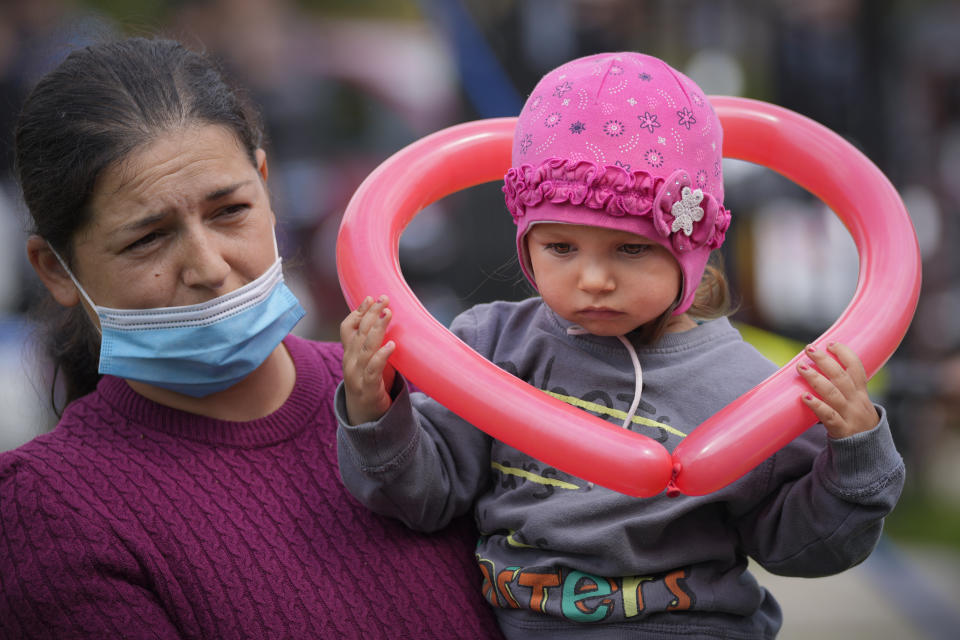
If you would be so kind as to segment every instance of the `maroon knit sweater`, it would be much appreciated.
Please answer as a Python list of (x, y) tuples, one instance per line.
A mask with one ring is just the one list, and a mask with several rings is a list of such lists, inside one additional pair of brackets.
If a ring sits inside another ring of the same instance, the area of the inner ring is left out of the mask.
[(132, 391), (123, 380), (106, 375), (92, 394), (71, 404), (56, 429), (13, 451), (0, 454), (0, 638), (110, 639), (115, 638), (408, 638), (412, 640), (501, 637), (480, 592), (480, 577), (472, 553), (477, 539), (470, 522), (460, 521), (440, 534), (423, 535), (366, 510), (344, 490), (338, 477), (332, 395), (341, 374), (341, 348), (338, 344), (316, 343), (290, 336), (285, 341), (297, 368), (296, 386), (286, 403), (270, 416), (250, 422), (232, 423), (196, 416), (153, 403)]

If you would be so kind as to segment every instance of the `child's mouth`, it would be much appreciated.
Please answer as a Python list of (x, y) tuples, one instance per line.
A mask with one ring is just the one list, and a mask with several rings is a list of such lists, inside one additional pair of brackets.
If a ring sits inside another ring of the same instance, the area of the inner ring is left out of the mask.
[(594, 319), (603, 319), (610, 318), (622, 315), (622, 312), (614, 309), (603, 307), (592, 307), (579, 310), (578, 315), (582, 317)]

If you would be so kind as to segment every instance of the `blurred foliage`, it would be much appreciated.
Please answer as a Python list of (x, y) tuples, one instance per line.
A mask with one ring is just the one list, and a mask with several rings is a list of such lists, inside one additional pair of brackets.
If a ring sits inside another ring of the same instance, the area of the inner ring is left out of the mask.
[[(806, 348), (805, 343), (750, 325), (742, 323), (734, 323), (745, 341), (749, 343), (778, 366), (782, 367)], [(889, 385), (889, 374), (886, 369), (882, 368), (868, 381), (868, 391), (873, 398), (882, 397)]]
[(944, 546), (960, 551), (960, 506), (934, 494), (925, 492), (921, 494), (905, 494), (885, 522), (885, 533), (897, 542), (914, 545), (931, 545)]

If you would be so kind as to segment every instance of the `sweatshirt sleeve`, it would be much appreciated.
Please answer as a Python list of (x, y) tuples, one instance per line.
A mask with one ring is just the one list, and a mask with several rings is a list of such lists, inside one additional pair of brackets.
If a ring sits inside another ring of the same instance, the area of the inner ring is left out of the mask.
[(0, 639), (77, 639), (128, 638), (177, 639), (181, 637), (145, 581), (139, 578), (137, 563), (111, 531), (94, 517), (77, 512), (59, 498), (57, 488), (21, 463), (14, 453), (0, 457)]
[[(398, 374), (392, 407), (377, 421), (351, 426), (345, 420), (345, 400), (342, 382), (337, 388), (334, 403), (338, 426), (338, 459), (342, 481), (352, 495), (373, 511), (399, 519), (414, 530), (434, 531), (444, 527), (455, 517), (470, 510), (476, 498), (489, 482), (490, 460), (490, 437), (421, 392), (411, 392), (405, 380)], [(469, 311), (454, 320), (450, 330), (476, 349), (476, 317)]]
[(884, 518), (895, 506), (903, 487), (905, 476), (904, 463), (893, 442), (886, 411), (877, 406), (881, 421), (874, 429), (842, 439), (828, 439), (822, 425), (817, 424), (767, 461), (759, 471), (764, 495), (750, 510), (737, 518), (737, 527), (742, 544), (747, 553), (772, 573), (791, 576), (816, 577), (838, 573), (862, 562), (874, 549), (880, 537)]

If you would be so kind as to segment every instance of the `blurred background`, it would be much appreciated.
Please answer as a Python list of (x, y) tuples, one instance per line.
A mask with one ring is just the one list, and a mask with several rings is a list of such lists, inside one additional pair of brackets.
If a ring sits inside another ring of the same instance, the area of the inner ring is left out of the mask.
[[(266, 127), (271, 189), (289, 281), (309, 313), (296, 332), (316, 339), (337, 340), (337, 325), (346, 313), (333, 264), (336, 232), (348, 198), (367, 174), (397, 149), (437, 129), (471, 119), (516, 115), (541, 74), (573, 57), (604, 51), (635, 50), (655, 55), (691, 76), (706, 92), (763, 99), (800, 112), (841, 133), (876, 163), (900, 191), (914, 222), (923, 258), (923, 289), (912, 328), (871, 389), (891, 413), (897, 444), (909, 464), (906, 493), (888, 522), (885, 542), (864, 565), (840, 577), (810, 582), (768, 577), (788, 616), (782, 637), (955, 637), (960, 595), (960, 282), (960, 0), (0, 0), (0, 404), (0, 450), (13, 448), (53, 426), (48, 373), (31, 348), (31, 327), (25, 313), (39, 291), (22, 249), (28, 224), (12, 174), (12, 129), (20, 102), (35, 81), (74, 48), (120, 35), (166, 35), (214, 55), (261, 109)], [(849, 302), (858, 280), (854, 242), (830, 210), (803, 190), (764, 168), (725, 160), (726, 203), (735, 218), (723, 250), (740, 304), (735, 319), (783, 338), (790, 356), (832, 324)], [(515, 261), (512, 225), (497, 184), (486, 184), (448, 197), (419, 214), (400, 240), (404, 275), (430, 311), (445, 324), (467, 306), (494, 299), (520, 299), (531, 294)]]

